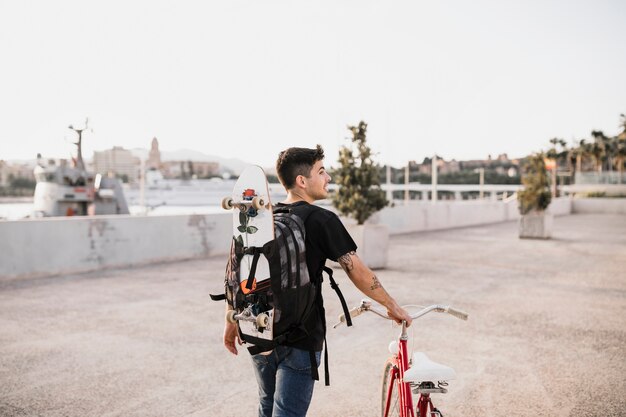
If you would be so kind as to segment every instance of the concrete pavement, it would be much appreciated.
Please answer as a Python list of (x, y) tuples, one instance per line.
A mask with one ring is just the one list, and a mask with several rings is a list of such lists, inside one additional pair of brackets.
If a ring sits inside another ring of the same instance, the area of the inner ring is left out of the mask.
[[(470, 313), (468, 323), (443, 315), (429, 315), (415, 322), (411, 348), (427, 352), (432, 359), (455, 367), (459, 379), (450, 382), (449, 393), (434, 397), (435, 404), (447, 415), (566, 416), (626, 415), (626, 215), (588, 215), (556, 217), (554, 238), (547, 241), (519, 240), (515, 222), (435, 232), (402, 235), (391, 237), (390, 268), (376, 272), (386, 289), (403, 304), (449, 303)], [(222, 348), (223, 304), (209, 301), (208, 293), (221, 291), (225, 259), (210, 259), (50, 278), (0, 281), (0, 416), (251, 416), (256, 414), (256, 385), (245, 348), (236, 358)], [(331, 387), (317, 384), (309, 416), (372, 416), (380, 414), (380, 380), (389, 342), (397, 335), (399, 329), (375, 317), (359, 316), (353, 328), (329, 329)], [(356, 304), (362, 297), (340, 269), (335, 274), (349, 304)], [(325, 295), (329, 325), (340, 312), (339, 302), (326, 283)]]

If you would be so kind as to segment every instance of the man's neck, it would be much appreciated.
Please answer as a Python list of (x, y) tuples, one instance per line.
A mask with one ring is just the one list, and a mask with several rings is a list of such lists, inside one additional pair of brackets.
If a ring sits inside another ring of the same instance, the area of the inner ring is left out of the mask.
[(287, 198), (282, 202), (285, 204), (293, 204), (300, 201), (304, 201), (310, 204), (311, 204), (315, 201), (309, 197), (305, 194), (297, 191), (291, 190), (290, 189), (287, 193)]

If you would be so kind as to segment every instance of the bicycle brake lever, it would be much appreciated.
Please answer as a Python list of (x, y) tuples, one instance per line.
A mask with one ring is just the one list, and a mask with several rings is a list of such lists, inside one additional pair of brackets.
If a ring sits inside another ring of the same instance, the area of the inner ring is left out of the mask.
[(345, 315), (343, 314), (342, 313), (339, 317), (339, 322), (338, 322), (334, 325), (333, 326), (333, 330), (341, 325), (346, 323)]
[[(363, 305), (359, 305), (359, 306), (349, 310), (348, 314), (349, 314), (351, 319), (352, 319), (359, 315), (366, 309), (361, 306)], [(340, 316), (339, 314), (339, 322), (333, 326), (333, 328), (337, 328), (338, 326), (342, 324), (347, 323), (345, 314), (341, 314)]]

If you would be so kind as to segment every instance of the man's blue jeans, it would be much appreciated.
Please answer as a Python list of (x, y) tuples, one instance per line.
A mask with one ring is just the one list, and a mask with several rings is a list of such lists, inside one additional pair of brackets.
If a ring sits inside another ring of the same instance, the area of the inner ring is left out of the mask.
[[(268, 355), (257, 354), (252, 356), (256, 377), (259, 388), (260, 403), (259, 408), (259, 417), (298, 417), (306, 415), (312, 397), (314, 381), (311, 376), (311, 361), (308, 351), (284, 346), (278, 346)], [(316, 352), (317, 367), (319, 365), (321, 352)]]

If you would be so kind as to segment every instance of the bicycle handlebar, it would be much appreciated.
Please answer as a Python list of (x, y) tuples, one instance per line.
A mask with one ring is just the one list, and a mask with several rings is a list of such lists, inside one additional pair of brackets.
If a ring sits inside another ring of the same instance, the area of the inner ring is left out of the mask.
[(467, 320), (468, 318), (468, 313), (456, 309), (449, 306), (448, 307), (447, 313), (448, 313), (462, 320)]
[[(410, 315), (412, 319), (416, 319), (434, 311), (434, 312), (447, 313), (457, 318), (464, 320), (468, 320), (468, 314), (462, 311), (447, 305), (434, 304), (430, 306), (426, 307), (419, 311)], [(385, 319), (392, 320), (386, 313), (372, 306), (371, 300), (363, 299), (360, 304), (349, 311), (350, 317), (354, 318), (366, 311), (372, 312)], [(339, 322), (332, 327), (336, 328), (340, 325), (346, 322), (345, 314), (341, 314), (339, 317)]]
[[(357, 316), (363, 313), (364, 310), (361, 307), (361, 305), (358, 306), (353, 308), (354, 309), (349, 310), (349, 314), (351, 318), (355, 318)], [(335, 324), (334, 327), (335, 328), (339, 325), (346, 322), (346, 318), (344, 313), (339, 316), (339, 323)]]

